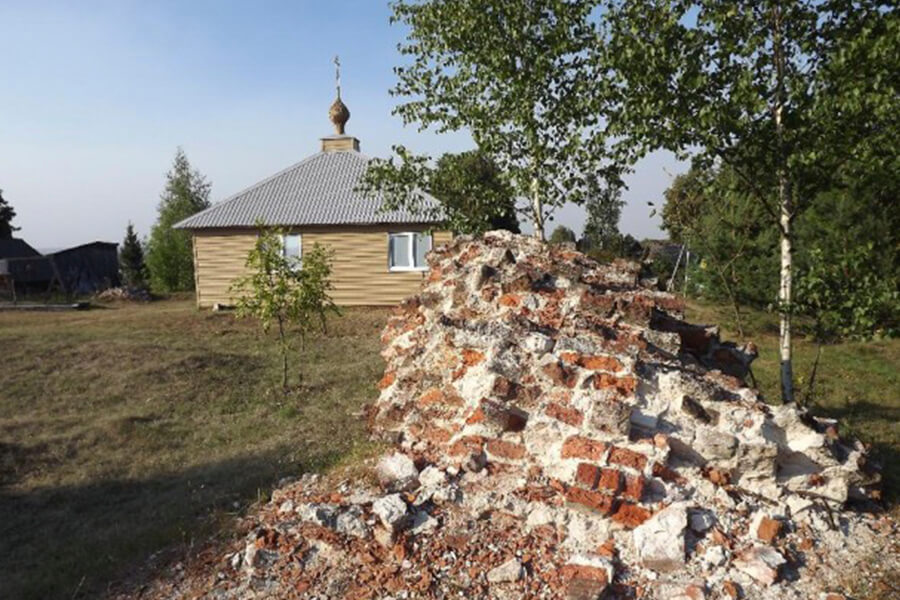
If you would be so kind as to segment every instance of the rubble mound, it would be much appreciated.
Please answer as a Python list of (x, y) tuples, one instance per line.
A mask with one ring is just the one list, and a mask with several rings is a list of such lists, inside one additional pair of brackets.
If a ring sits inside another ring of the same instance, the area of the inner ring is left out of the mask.
[[(577, 252), (504, 232), (490, 232), (477, 240), (463, 236), (432, 252), (421, 294), (401, 304), (382, 336), (386, 370), (368, 420), (373, 434), (394, 445), (374, 466), (372, 481), (335, 482), (311, 476), (275, 492), (241, 547), (227, 555), (202, 594), (217, 598), (569, 598), (813, 598), (835, 589), (846, 569), (874, 549), (897, 550), (891, 522), (873, 515), (845, 510), (849, 501), (868, 498), (875, 477), (867, 472), (865, 448), (839, 437), (836, 422), (812, 417), (794, 406), (769, 406), (744, 381), (756, 349), (721, 341), (716, 328), (685, 323), (680, 300), (643, 281), (637, 263), (598, 264)], [(168, 588), (172, 596), (192, 588), (186, 579)]]
[(109, 288), (100, 292), (95, 295), (95, 299), (100, 302), (148, 302), (152, 300), (152, 296), (146, 289), (122, 286), (118, 287)]

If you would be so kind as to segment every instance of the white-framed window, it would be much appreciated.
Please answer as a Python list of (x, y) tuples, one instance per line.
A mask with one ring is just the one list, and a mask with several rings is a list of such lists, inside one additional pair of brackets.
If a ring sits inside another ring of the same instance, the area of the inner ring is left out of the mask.
[(427, 264), (425, 260), (425, 255), (432, 247), (432, 236), (421, 232), (399, 232), (389, 233), (388, 248), (388, 265), (390, 271), (423, 271), (427, 269)]
[(302, 268), (302, 238), (301, 234), (283, 234), (281, 237), (282, 251), (283, 256), (295, 264), (297, 269)]

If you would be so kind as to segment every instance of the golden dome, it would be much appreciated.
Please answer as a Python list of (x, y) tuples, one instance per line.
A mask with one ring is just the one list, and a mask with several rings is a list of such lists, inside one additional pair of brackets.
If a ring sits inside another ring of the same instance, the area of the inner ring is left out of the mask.
[(345, 132), (345, 125), (350, 117), (350, 111), (342, 101), (339, 95), (338, 96), (329, 109), (329, 118), (332, 122), (334, 124), (336, 133), (343, 136)]

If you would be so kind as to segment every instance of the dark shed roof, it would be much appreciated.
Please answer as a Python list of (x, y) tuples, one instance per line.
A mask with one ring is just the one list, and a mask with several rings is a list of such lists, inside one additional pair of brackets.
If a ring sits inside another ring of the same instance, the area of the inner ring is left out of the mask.
[(0, 239), (0, 259), (31, 257), (40, 256), (40, 253), (23, 240), (15, 237), (10, 239)]

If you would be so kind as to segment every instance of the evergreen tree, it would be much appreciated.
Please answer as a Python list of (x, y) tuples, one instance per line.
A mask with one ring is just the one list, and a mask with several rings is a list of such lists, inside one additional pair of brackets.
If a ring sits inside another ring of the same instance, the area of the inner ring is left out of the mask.
[(146, 270), (143, 249), (132, 224), (129, 222), (119, 255), (119, 265), (121, 277), (123, 285), (129, 288), (140, 289), (146, 289), (147, 285), (146, 278)]
[(2, 190), (0, 190), (0, 239), (11, 239), (13, 232), (20, 230), (12, 225), (12, 220), (17, 215), (15, 211), (2, 196)]
[(152, 229), (147, 247), (146, 262), (150, 276), (150, 282), (153, 289), (164, 292), (192, 290), (194, 286), (194, 271), (191, 234), (186, 231), (173, 229), (174, 224), (210, 206), (208, 198), (211, 186), (200, 172), (192, 168), (183, 150), (179, 148), (176, 153), (172, 168), (167, 175), (167, 182), (158, 207), (158, 219)]
[(576, 235), (571, 229), (563, 225), (559, 225), (552, 231), (549, 242), (557, 245), (567, 243), (576, 243)]
[(621, 188), (617, 186), (603, 186), (600, 180), (594, 179), (590, 184), (587, 201), (585, 206), (587, 214), (581, 245), (583, 251), (609, 253), (621, 245), (621, 236), (618, 227), (624, 202), (621, 196)]

